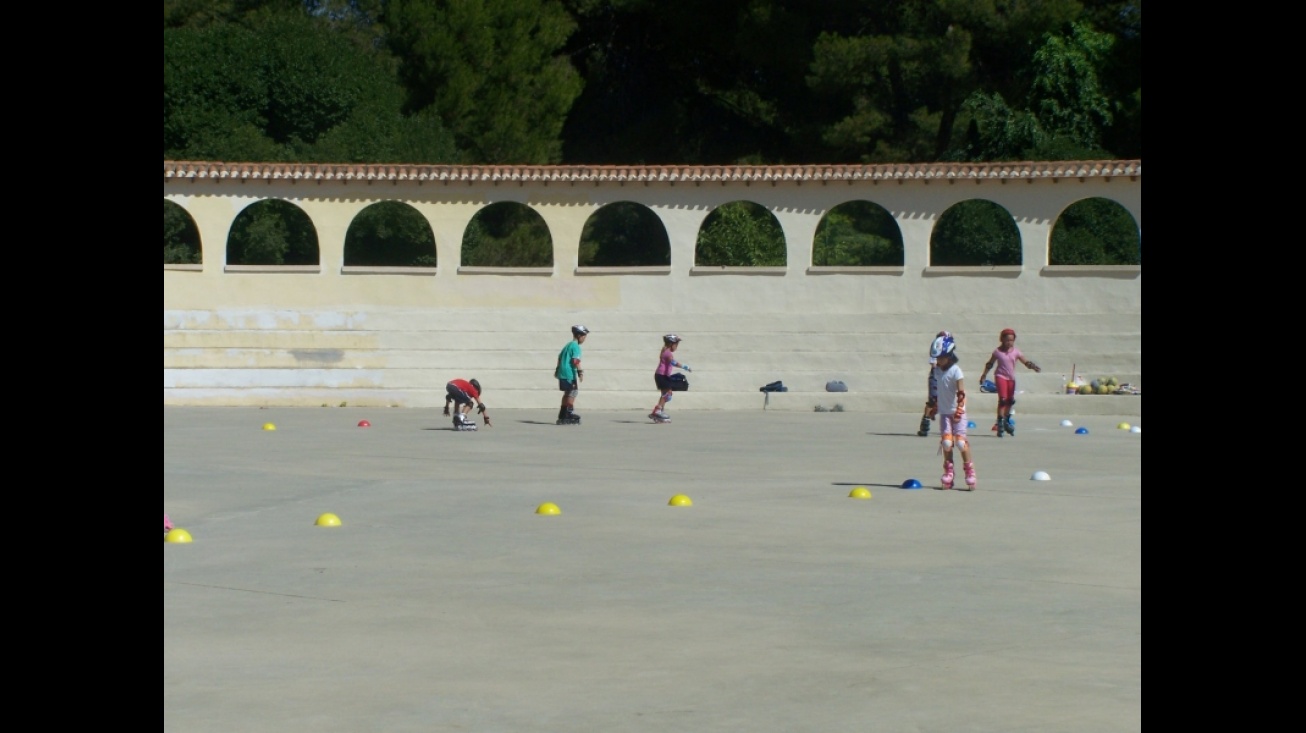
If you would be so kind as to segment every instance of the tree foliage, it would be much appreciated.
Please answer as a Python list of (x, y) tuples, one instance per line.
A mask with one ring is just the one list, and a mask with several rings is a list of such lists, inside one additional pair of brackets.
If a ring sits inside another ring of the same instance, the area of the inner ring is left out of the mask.
[(244, 209), (233, 222), (227, 244), (227, 263), (235, 265), (319, 265), (319, 252), (316, 232), (308, 215), (295, 205), (278, 199), (269, 199), (254, 203)]
[(1058, 218), (1051, 232), (1049, 248), (1049, 265), (1141, 265), (1141, 239), (1137, 224), (1127, 210), (1116, 202), (1102, 198), (1090, 198), (1071, 204)]
[(1112, 155), (1101, 146), (1114, 120), (1112, 101), (1107, 96), (1100, 80), (1100, 72), (1109, 57), (1115, 37), (1094, 31), (1082, 23), (1072, 23), (1068, 34), (1046, 34), (1027, 69), (1034, 75), (1022, 107), (1011, 108), (1000, 93), (975, 92), (962, 107), (971, 119), (964, 146), (950, 157), (974, 160), (1033, 159), (1044, 160), (1106, 158)]
[(231, 21), (164, 29), (164, 158), (195, 159), (316, 162), (452, 162), (458, 156), (452, 138), (436, 114), (402, 115), (404, 91), (382, 57), (362, 50), (350, 38), (314, 17), (281, 11), (261, 21), (254, 29)]
[(462, 245), (461, 258), (463, 266), (508, 267), (550, 267), (553, 263), (552, 239), (543, 218), (531, 208), (517, 202), (499, 202), (482, 208), (472, 219), (465, 231)]
[(471, 161), (486, 163), (548, 164), (561, 162), (562, 143), (560, 135), (565, 118), (584, 82), (561, 50), (575, 28), (575, 21), (556, 0), (389, 0), (381, 14), (388, 46), (400, 60), (399, 73), (408, 91), (407, 109), (417, 111), (431, 109), (445, 122)]
[(187, 211), (180, 206), (165, 199), (164, 204), (164, 264), (201, 264), (201, 247), (198, 229), (193, 219)]
[(654, 0), (165, 0), (165, 158), (386, 162), (686, 164), (880, 162), (1068, 157), (1141, 157), (1141, 0), (904, 0), (797, 3), (785, 0), (714, 0), (708, 4)]
[(408, 204), (394, 201), (384, 201), (370, 205), (358, 213), (347, 230), (344, 246), (344, 265), (349, 266), (380, 266), (435, 267), (437, 263), (436, 245), (430, 225), (421, 213)]
[(670, 241), (664, 225), (654, 212), (644, 205), (631, 202), (616, 202), (600, 208), (587, 220), (580, 238), (578, 258), (578, 266), (670, 266)]
[(697, 239), (695, 264), (701, 266), (784, 266), (786, 262), (786, 246), (783, 231), (773, 214), (761, 205), (746, 201), (737, 201), (720, 205), (705, 219)]
[(813, 244), (812, 265), (817, 266), (902, 266), (904, 262), (904, 246), (900, 229), (890, 213), (881, 206), (867, 201), (850, 201), (830, 209), (818, 224)]
[(957, 203), (942, 214), (933, 229), (930, 246), (930, 266), (1019, 266), (1022, 261), (1021, 239), (1016, 224), (1008, 211), (996, 203), (981, 199), (972, 199)]

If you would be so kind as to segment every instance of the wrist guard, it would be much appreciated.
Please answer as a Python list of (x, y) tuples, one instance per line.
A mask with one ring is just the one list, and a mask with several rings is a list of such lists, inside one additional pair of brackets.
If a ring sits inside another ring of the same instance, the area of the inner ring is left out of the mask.
[(483, 415), (486, 411), (486, 407), (484, 403), (479, 403), (478, 406), (478, 413)]

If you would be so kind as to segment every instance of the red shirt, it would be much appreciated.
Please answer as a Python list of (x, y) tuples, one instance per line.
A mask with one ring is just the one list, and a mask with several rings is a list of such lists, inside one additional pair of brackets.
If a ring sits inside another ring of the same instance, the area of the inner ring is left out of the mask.
[(467, 394), (474, 399), (479, 399), (479, 393), (470, 382), (460, 379), (453, 379), (450, 383), (462, 390)]

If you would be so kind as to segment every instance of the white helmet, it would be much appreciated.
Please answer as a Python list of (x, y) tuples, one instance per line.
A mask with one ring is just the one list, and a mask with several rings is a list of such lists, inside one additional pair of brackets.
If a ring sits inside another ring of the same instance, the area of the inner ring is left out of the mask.
[(670, 333), (663, 336), (664, 343), (669, 344), (674, 344), (679, 342), (683, 339), (674, 333)]
[(951, 335), (942, 335), (937, 337), (931, 345), (930, 354), (930, 362), (935, 364), (939, 357), (955, 353), (955, 341)]

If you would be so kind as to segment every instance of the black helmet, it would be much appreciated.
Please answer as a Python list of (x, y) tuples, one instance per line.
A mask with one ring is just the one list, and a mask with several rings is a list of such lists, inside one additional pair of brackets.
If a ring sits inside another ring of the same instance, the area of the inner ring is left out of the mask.
[(663, 336), (664, 343), (669, 344), (673, 344), (678, 343), (683, 339), (674, 333), (670, 333)]
[(478, 394), (482, 392), (482, 387), (478, 380), (473, 378), (474, 379), (469, 380), (474, 389), (478, 392)]
[(572, 325), (571, 332), (576, 336), (588, 334), (589, 333), (589, 329), (582, 325)]

